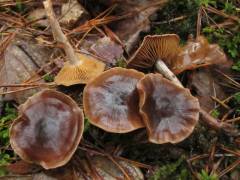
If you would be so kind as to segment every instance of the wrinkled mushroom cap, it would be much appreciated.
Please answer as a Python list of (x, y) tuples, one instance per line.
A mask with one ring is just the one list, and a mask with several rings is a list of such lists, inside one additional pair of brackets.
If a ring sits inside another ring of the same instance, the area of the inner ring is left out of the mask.
[(126, 69), (122, 68), (113, 68), (107, 71), (106, 71), (89, 83), (87, 85), (84, 90), (83, 97), (83, 102), (85, 115), (89, 118), (90, 123), (108, 132), (121, 133), (129, 132), (144, 126), (141, 119), (138, 108), (138, 93), (135, 87), (137, 83), (144, 75), (144, 74), (135, 70)]
[(197, 99), (191, 95), (189, 90), (179, 87), (172, 83), (168, 80), (164, 78), (159, 74), (148, 74), (138, 82), (137, 87), (139, 93), (140, 99), (140, 112), (143, 118), (144, 123), (148, 131), (149, 141), (154, 143), (161, 144), (170, 142), (171, 143), (177, 143), (183, 140), (191, 134), (198, 120), (199, 116), (199, 103)]
[(99, 75), (103, 72), (105, 68), (105, 64), (102, 62), (90, 56), (83, 54), (77, 53), (77, 54), (79, 58), (79, 63), (77, 64), (72, 64), (68, 62), (65, 63), (63, 67), (60, 71), (55, 78), (55, 83), (59, 84), (57, 85), (71, 86), (69, 85), (80, 84), (85, 84)]
[(150, 68), (154, 65), (157, 60), (160, 59), (164, 61), (167, 65), (171, 66), (171, 65), (175, 59), (180, 50), (179, 42), (180, 40), (177, 34), (166, 34), (164, 35), (156, 35), (150, 36), (152, 35), (145, 36), (143, 42), (135, 53), (130, 59), (127, 66), (129, 68), (143, 69)]
[(55, 168), (64, 165), (69, 161), (76, 149), (80, 141), (83, 132), (84, 120), (83, 112), (71, 98), (62, 93), (52, 90), (45, 90), (36, 94), (30, 98), (23, 104), (20, 106), (18, 119), (15, 119), (10, 129), (10, 142), (13, 149), (23, 160), (38, 164), (46, 169)]
[(217, 44), (210, 44), (204, 36), (199, 36), (194, 40), (192, 39), (188, 40), (187, 45), (183, 46), (182, 50), (178, 55), (171, 68), (174, 73), (174, 74), (178, 74), (186, 70), (190, 70), (198, 68), (203, 66), (207, 66), (213, 64), (218, 64), (225, 63), (227, 62), (227, 58), (225, 54)]

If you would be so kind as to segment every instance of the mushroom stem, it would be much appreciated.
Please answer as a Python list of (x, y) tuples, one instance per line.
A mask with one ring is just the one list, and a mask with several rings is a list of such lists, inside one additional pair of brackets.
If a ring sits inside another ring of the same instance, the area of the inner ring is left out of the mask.
[[(220, 123), (218, 119), (216, 119), (210, 115), (204, 110), (200, 107), (200, 113), (202, 117), (202, 118), (199, 119), (206, 123), (211, 127), (215, 129), (222, 130), (227, 134), (232, 135), (230, 136), (235, 136), (239, 134), (240, 133), (236, 133), (237, 130), (230, 124), (223, 122)], [(166, 78), (173, 82), (174, 84), (183, 88), (184, 87), (180, 81), (177, 78), (174, 74), (166, 65), (161, 59), (158, 59), (155, 64), (155, 66), (159, 73), (160, 73)]]
[(155, 64), (155, 66), (158, 72), (160, 73), (166, 78), (170, 80), (176, 84), (177, 85), (183, 88), (183, 86), (181, 82), (180, 82), (176, 76), (167, 66), (161, 59), (158, 59)]
[(45, 0), (43, 3), (44, 6), (46, 11), (47, 16), (49, 20), (49, 21), (52, 31), (54, 38), (58, 43), (62, 44), (67, 57), (67, 58), (71, 64), (78, 64), (79, 62), (79, 60), (73, 48), (66, 37), (62, 31), (58, 21), (57, 20), (54, 14), (53, 7), (52, 9), (52, 4), (51, 0)]

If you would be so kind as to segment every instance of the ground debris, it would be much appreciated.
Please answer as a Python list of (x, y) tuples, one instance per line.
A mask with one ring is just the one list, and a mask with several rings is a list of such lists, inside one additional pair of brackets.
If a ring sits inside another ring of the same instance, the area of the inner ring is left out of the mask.
[[(20, 84), (25, 82), (30, 79), (33, 81), (39, 79), (39, 75), (36, 73), (38, 69), (42, 67), (45, 63), (49, 61), (51, 51), (47, 48), (37, 44), (34, 40), (21, 38), (17, 38), (11, 41), (13, 42), (6, 48), (4, 55), (3, 63), (0, 69), (0, 85), (7, 84)], [(36, 92), (36, 89), (33, 90), (30, 90), (23, 92), (14, 93), (5, 97), (5, 99), (10, 100), (14, 99), (21, 104), (31, 95)], [(18, 90), (15, 88), (7, 88), (7, 91)], [(6, 91), (6, 89), (1, 88), (1, 91)]]

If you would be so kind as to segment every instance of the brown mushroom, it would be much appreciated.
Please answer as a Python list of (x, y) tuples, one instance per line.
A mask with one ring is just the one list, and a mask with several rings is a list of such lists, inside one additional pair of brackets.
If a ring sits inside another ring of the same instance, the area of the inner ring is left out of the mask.
[(179, 44), (180, 39), (179, 38), (176, 34), (166, 34), (164, 35), (155, 35), (151, 36), (149, 35), (144, 37), (144, 39), (141, 45), (135, 53), (130, 59), (127, 65), (128, 68), (137, 68), (144, 69), (149, 68), (155, 66), (156, 70), (158, 71), (169, 79), (170, 79), (181, 86), (182, 86), (180, 82), (176, 76), (170, 71), (166, 65), (166, 64), (171, 67), (180, 51), (181, 50)]
[(103, 72), (105, 68), (105, 64), (102, 62), (92, 57), (81, 54), (77, 54), (62, 31), (60, 26), (58, 22), (55, 17), (52, 7), (52, 5), (51, 0), (47, 0), (43, 2), (52, 30), (55, 40), (62, 44), (64, 49), (67, 56), (68, 62), (65, 63), (63, 67), (55, 78), (55, 82), (59, 85), (63, 85), (68, 86), (75, 84), (85, 84), (92, 79), (96, 77)]
[(89, 118), (90, 123), (96, 126), (109, 132), (120, 133), (124, 133), (129, 132), (144, 126), (141, 119), (138, 108), (138, 93), (135, 87), (137, 83), (144, 75), (144, 74), (135, 70), (126, 69), (122, 68), (113, 68), (106, 71), (89, 83), (87, 85), (84, 90), (83, 97), (83, 102), (85, 115)]
[(189, 70), (213, 64), (227, 63), (227, 58), (225, 54), (220, 48), (217, 44), (210, 44), (204, 36), (198, 36), (195, 41), (191, 38), (190, 37), (187, 43), (182, 49), (182, 50), (178, 55), (174, 63), (170, 69), (172, 70), (174, 74), (178, 74), (186, 70)]
[(40, 165), (46, 169), (56, 168), (65, 164), (69, 161), (76, 149), (80, 141), (83, 132), (84, 124), (84, 118), (82, 110), (78, 106), (71, 98), (62, 93), (52, 90), (45, 90), (36, 94), (30, 98), (23, 104), (19, 108), (19, 116), (13, 123), (10, 129), (10, 143), (14, 151), (25, 161), (35, 163)]
[(76, 66), (76, 64), (72, 64), (70, 61), (65, 63), (64, 66), (56, 76), (54, 81), (59, 85), (63, 85), (68, 86), (76, 84), (85, 84), (99, 75), (103, 72), (105, 68), (105, 64), (99, 61), (91, 56), (80, 53), (77, 53), (78, 58), (79, 61)]
[(148, 132), (149, 141), (154, 143), (161, 144), (170, 142), (171, 143), (177, 143), (183, 140), (189, 136), (192, 132), (199, 118), (199, 113), (200, 109), (198, 100), (191, 95), (190, 91), (184, 88), (179, 87), (168, 80), (164, 78), (159, 74), (148, 74), (138, 82), (137, 87), (139, 93), (140, 99), (139, 104), (140, 108), (140, 112), (142, 116), (143, 120)]

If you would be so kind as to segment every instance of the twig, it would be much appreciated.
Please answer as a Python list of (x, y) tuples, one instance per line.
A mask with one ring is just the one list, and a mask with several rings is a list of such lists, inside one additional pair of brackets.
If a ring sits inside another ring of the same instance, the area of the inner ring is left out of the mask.
[(152, 24), (157, 25), (165, 24), (175, 22), (180, 21), (188, 17), (184, 15), (183, 16), (175, 17), (177, 18), (172, 18), (172, 19), (159, 22), (152, 22)]
[(240, 121), (240, 117), (236, 117), (238, 118), (235, 118), (231, 119), (225, 121), (229, 123), (230, 123), (238, 121)]
[(235, 168), (238, 167), (239, 163), (240, 164), (240, 158), (235, 161), (220, 173), (218, 177), (221, 178), (221, 177)]
[(110, 155), (106, 156), (119, 168), (126, 178), (127, 180), (131, 180), (131, 179), (124, 168)]
[(197, 37), (199, 37), (200, 36), (201, 28), (202, 14), (202, 7), (200, 7), (198, 11), (197, 24), (197, 28), (196, 33), (197, 31), (196, 36)]
[(68, 59), (72, 64), (77, 64), (78, 62), (78, 58), (75, 53), (73, 48), (66, 37), (62, 31), (60, 26), (58, 22), (55, 17), (52, 7), (52, 3), (51, 0), (47, 0), (43, 2), (43, 4), (45, 8), (49, 21), (51, 26), (54, 38), (56, 41), (62, 44)]
[(4, 92), (0, 92), (0, 95), (5, 95), (15, 93), (24, 91), (32, 89), (38, 88), (38, 86), (32, 86), (34, 87), (29, 87), (21, 89), (10, 91)]
[(225, 151), (232, 154), (236, 155), (236, 156), (240, 157), (240, 152), (234, 151), (225, 147), (226, 146), (221, 145), (220, 148)]
[(230, 107), (216, 97), (212, 96), (211, 97), (211, 98), (225, 108), (229, 110), (230, 108)]
[(41, 87), (47, 87), (57, 85), (54, 83), (43, 83), (31, 84), (25, 83), (23, 84), (6, 84), (0, 85), (0, 88), (5, 87), (30, 87), (34, 86)]
[(223, 122), (221, 122), (217, 119), (216, 119), (210, 115), (205, 111), (201, 109), (200, 108), (200, 113), (202, 116), (202, 118), (201, 119), (211, 127), (216, 130), (222, 130), (227, 134), (233, 136), (238, 136), (240, 134), (236, 128), (235, 128), (230, 124)]
[(207, 10), (210, 12), (223, 16), (223, 17), (231, 19), (235, 21), (239, 22), (240, 18), (236, 17), (238, 16), (229, 15), (225, 13), (222, 11), (220, 11), (210, 6), (206, 7), (203, 8)]

